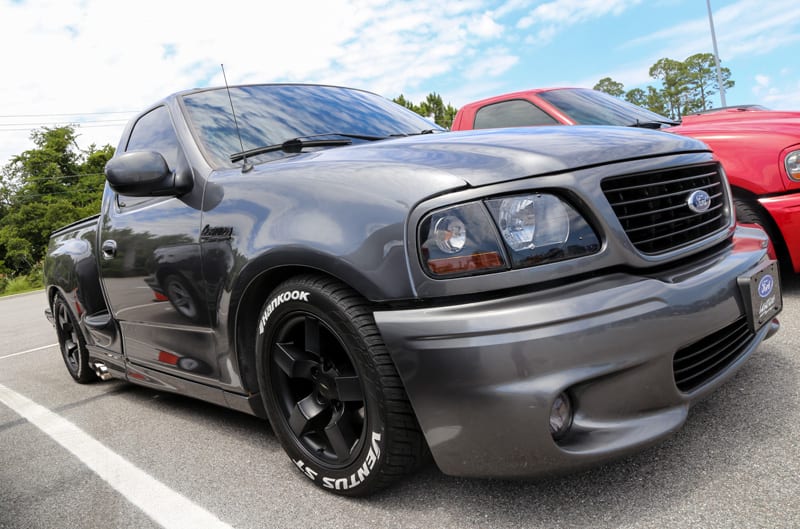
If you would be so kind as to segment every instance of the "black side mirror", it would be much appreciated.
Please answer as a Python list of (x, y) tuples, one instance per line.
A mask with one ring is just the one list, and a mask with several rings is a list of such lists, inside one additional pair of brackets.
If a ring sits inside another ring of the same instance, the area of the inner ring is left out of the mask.
[(107, 162), (105, 169), (106, 178), (111, 188), (118, 193), (130, 196), (179, 196), (191, 190), (192, 186), (192, 179), (187, 175), (182, 177), (170, 170), (162, 155), (157, 152), (138, 151), (140, 152), (129, 152), (113, 158)]

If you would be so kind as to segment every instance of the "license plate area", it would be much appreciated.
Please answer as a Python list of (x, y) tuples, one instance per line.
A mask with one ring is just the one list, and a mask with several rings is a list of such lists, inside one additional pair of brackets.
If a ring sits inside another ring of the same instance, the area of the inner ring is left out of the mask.
[(782, 294), (777, 261), (767, 261), (736, 280), (741, 291), (745, 310), (751, 330), (755, 333), (768, 322), (772, 320), (782, 309)]

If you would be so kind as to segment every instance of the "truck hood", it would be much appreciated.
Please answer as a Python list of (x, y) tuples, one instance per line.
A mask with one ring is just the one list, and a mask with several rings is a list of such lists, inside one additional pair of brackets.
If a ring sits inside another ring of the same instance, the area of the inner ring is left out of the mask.
[(375, 165), (394, 164), (436, 170), (458, 178), (472, 186), (480, 186), (518, 179), (580, 169), (586, 167), (650, 157), (709, 150), (703, 143), (689, 138), (662, 132), (623, 127), (593, 126), (554, 126), (450, 132), (387, 140), (336, 149), (329, 149), (311, 154), (315, 164), (351, 162)]
[(800, 112), (784, 111), (737, 110), (729, 110), (696, 115), (683, 116), (681, 125), (667, 129), (678, 134), (698, 132), (728, 131), (732, 130), (743, 131), (781, 133), (789, 133), (797, 135), (800, 131)]

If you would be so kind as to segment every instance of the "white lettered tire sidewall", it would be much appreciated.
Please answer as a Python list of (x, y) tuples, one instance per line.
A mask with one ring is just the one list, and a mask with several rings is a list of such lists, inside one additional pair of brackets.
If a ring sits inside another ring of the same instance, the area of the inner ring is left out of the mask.
[[(271, 293), (260, 312), (257, 329), (256, 352), (258, 376), (263, 400), (274, 432), (292, 461), (305, 477), (311, 480), (318, 486), (339, 494), (353, 496), (367, 494), (383, 486), (380, 472), (386, 461), (386, 411), (379, 382), (380, 378), (367, 344), (350, 316), (342, 308), (341, 299), (333, 299), (328, 285), (313, 277), (303, 277), (283, 283)], [(323, 464), (308, 451), (290, 429), (287, 418), (271, 386), (272, 369), (280, 369), (272, 362), (270, 348), (283, 323), (299, 313), (307, 314), (317, 319), (336, 334), (360, 380), (364, 398), (365, 412), (363, 427), (352, 462), (341, 468)]]

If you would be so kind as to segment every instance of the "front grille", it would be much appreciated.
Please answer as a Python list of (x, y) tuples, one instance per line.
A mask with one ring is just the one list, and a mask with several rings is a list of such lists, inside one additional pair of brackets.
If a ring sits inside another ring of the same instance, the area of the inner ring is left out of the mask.
[(673, 361), (673, 367), (675, 382), (679, 390), (683, 392), (689, 392), (697, 388), (713, 378), (738, 359), (754, 338), (754, 334), (750, 330), (747, 320), (743, 317), (734, 323), (715, 333), (706, 337), (699, 341), (678, 351), (675, 355)]
[[(666, 252), (700, 240), (726, 227), (729, 222), (729, 208), (727, 204), (721, 175), (717, 164), (703, 164), (658, 171), (613, 177), (604, 180), (601, 185), (602, 189), (630, 240), (639, 251), (648, 254), (656, 254)], [(709, 209), (697, 214), (688, 205), (690, 195), (696, 190), (703, 190), (711, 197)]]

